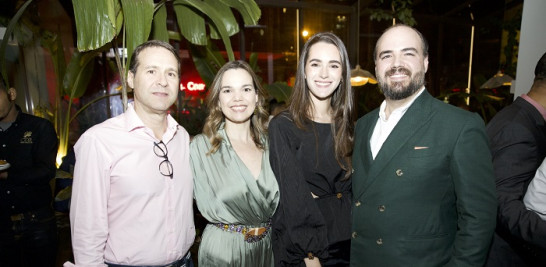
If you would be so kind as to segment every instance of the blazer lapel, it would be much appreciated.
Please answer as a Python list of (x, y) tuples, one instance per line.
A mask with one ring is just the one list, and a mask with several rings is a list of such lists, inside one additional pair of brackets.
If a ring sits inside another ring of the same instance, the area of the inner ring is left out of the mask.
[[(425, 90), (414, 102), (406, 112), (385, 141), (376, 157), (369, 166), (369, 171), (364, 186), (363, 192), (378, 179), (380, 179), (379, 175), (386, 166), (390, 165), (393, 158), (398, 152), (418, 130), (422, 128), (431, 118), (433, 111), (430, 106), (432, 98), (432, 96)], [(369, 134), (367, 145), (369, 152), (369, 141), (374, 128), (372, 128)]]
[[(372, 111), (371, 116), (367, 120), (363, 121), (364, 125), (361, 129), (357, 129), (362, 133), (362, 137), (357, 138), (359, 143), (355, 143), (355, 147), (353, 161), (355, 160), (359, 162), (353, 162), (353, 166), (359, 166), (359, 177), (362, 177), (362, 180), (358, 182), (359, 185), (361, 181), (363, 185), (367, 184), (367, 180), (369, 176), (370, 167), (373, 163), (370, 145), (370, 139), (378, 119), (378, 108), (377, 110)], [(353, 181), (353, 195), (359, 195), (363, 193), (365, 188), (364, 186), (354, 186), (358, 183)]]

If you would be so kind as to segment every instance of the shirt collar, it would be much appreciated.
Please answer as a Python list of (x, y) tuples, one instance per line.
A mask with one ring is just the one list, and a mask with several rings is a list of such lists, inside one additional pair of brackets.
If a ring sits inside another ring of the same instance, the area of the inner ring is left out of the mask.
[(526, 94), (522, 94), (521, 97), (535, 107), (539, 112), (546, 121), (546, 108), (545, 108), (540, 104)]
[[(142, 121), (138, 116), (134, 108), (134, 103), (128, 103), (128, 107), (125, 113), (126, 118), (126, 122), (125, 127), (126, 131), (130, 132), (135, 130), (144, 128), (149, 129)], [(167, 116), (167, 128), (164, 135), (169, 141), (173, 137), (179, 126), (178, 122), (169, 114)]]
[[(424, 87), (419, 90), (417, 94), (415, 94), (411, 100), (403, 106), (399, 107), (392, 111), (391, 115), (397, 113), (399, 113), (404, 114), (407, 110), (414, 102), (424, 91), (426, 87)], [(379, 116), (383, 121), (387, 121), (385, 112), (386, 106), (386, 100), (384, 100), (380, 106), (379, 115)]]
[(134, 108), (134, 103), (128, 103), (128, 107), (124, 114), (125, 114), (126, 118), (126, 124), (125, 126), (127, 131), (129, 132), (140, 128), (144, 128), (145, 126), (141, 119), (138, 116)]

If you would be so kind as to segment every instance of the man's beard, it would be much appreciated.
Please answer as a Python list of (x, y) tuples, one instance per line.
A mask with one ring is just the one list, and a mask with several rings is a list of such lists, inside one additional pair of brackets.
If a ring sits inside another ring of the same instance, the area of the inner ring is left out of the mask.
[(405, 87), (403, 82), (392, 82), (392, 85), (390, 85), (386, 82), (386, 78), (396, 73), (401, 73), (407, 75), (411, 77), (412, 73), (408, 69), (404, 68), (395, 68), (397, 69), (392, 69), (386, 72), (384, 76), (378, 76), (378, 81), (381, 89), (385, 97), (390, 100), (400, 100), (405, 99), (411, 96), (420, 89), (424, 86), (424, 79), (425, 73), (422, 71), (417, 72), (415, 76), (411, 80), (409, 84)]

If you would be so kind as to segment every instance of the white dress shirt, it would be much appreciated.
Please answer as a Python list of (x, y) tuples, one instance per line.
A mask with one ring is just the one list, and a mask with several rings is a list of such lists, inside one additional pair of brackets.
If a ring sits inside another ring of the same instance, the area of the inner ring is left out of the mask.
[(523, 200), (526, 208), (535, 212), (540, 216), (542, 220), (546, 220), (546, 158), (542, 163), (537, 170), (535, 175), (533, 179), (529, 185)]
[(385, 112), (386, 106), (386, 101), (384, 100), (381, 105), (379, 111), (379, 117), (374, 129), (373, 133), (370, 139), (370, 144), (373, 160), (375, 158), (381, 148), (383, 144), (399, 121), (404, 115), (408, 109), (413, 103), (418, 96), (426, 89), (423, 87), (418, 93), (413, 96), (413, 99), (404, 105), (392, 111), (388, 119)]

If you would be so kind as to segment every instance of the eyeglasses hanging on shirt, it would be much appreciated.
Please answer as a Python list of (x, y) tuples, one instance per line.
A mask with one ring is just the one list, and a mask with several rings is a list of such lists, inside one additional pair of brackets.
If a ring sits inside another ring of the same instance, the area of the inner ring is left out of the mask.
[(172, 180), (173, 176), (173, 167), (171, 163), (168, 158), (168, 151), (166, 146), (162, 141), (158, 142), (159, 143), (154, 142), (154, 147), (153, 149), (155, 154), (159, 157), (165, 158), (164, 159), (159, 165), (159, 170), (162, 175), (170, 177)]

